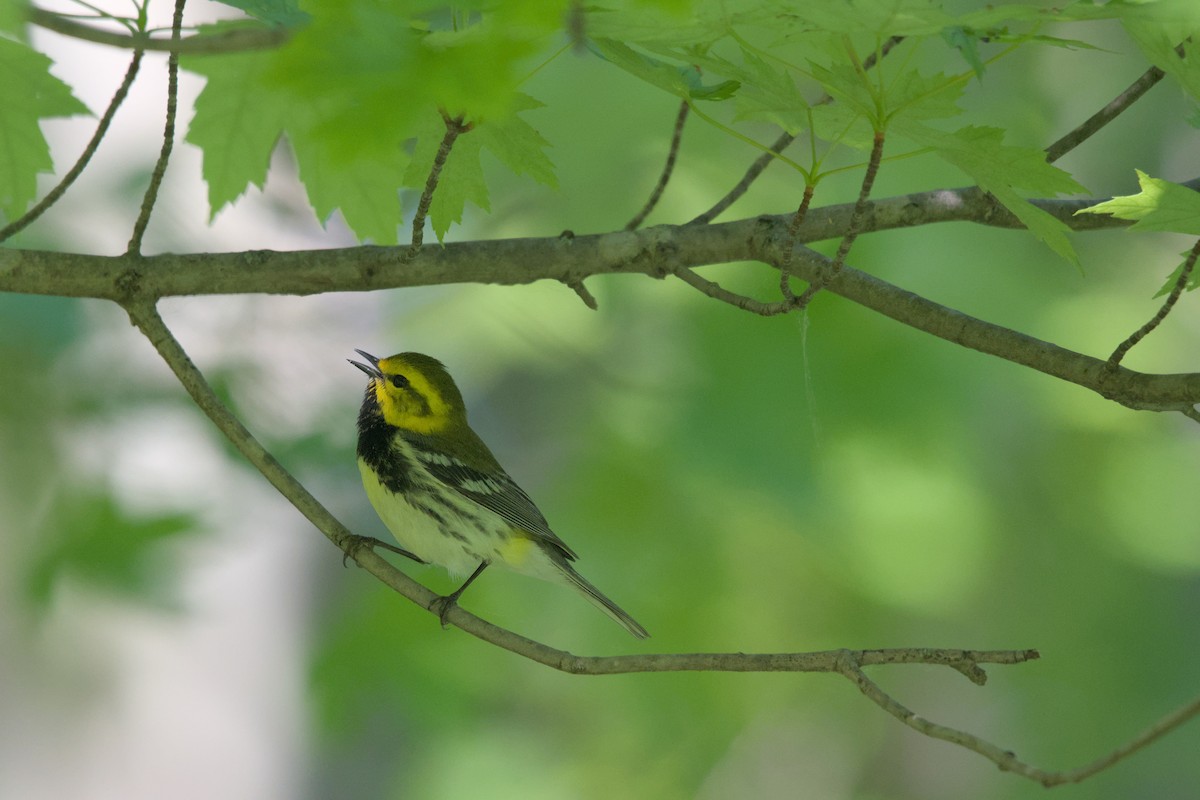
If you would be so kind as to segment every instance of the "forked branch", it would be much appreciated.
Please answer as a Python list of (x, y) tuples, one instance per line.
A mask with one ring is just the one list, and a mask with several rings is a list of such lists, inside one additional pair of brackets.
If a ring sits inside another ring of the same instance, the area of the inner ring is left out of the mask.
[(975, 752), (993, 762), (1000, 768), (1050, 787), (1083, 781), (1126, 758), (1200, 714), (1200, 697), (1168, 714), (1129, 741), (1103, 756), (1081, 767), (1072, 770), (1052, 771), (1037, 767), (1019, 759), (1013, 751), (1006, 750), (965, 731), (939, 724), (916, 714), (889, 695), (863, 672), (864, 664), (850, 651), (843, 651), (839, 664), (839, 672), (852, 681), (866, 697), (906, 725), (924, 735), (951, 743)]

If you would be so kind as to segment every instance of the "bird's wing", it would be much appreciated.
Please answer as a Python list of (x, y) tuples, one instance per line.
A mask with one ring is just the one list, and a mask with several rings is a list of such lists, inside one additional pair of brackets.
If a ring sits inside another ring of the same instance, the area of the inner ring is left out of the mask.
[(547, 521), (534, 502), (497, 464), (493, 469), (484, 470), (469, 465), (456, 456), (423, 447), (409, 439), (420, 462), (437, 480), (484, 508), (493, 512), (515, 527), (530, 534), (533, 538), (558, 550), (567, 559), (574, 560), (576, 555), (550, 528)]

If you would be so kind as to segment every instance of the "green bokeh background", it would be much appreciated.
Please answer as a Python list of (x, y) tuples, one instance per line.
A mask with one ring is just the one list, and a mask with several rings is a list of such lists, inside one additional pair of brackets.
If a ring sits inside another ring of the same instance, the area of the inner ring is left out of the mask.
[[(994, 669), (981, 689), (950, 670), (909, 666), (871, 671), (884, 688), (925, 717), (976, 733), (1044, 768), (1072, 768), (1105, 753), (1195, 694), (1200, 645), (1199, 431), (1183, 417), (1130, 411), (1070, 384), (928, 337), (826, 293), (803, 318), (761, 319), (708, 300), (679, 282), (631, 276), (590, 279), (599, 312), (556, 283), (509, 288), (464, 286), (377, 294), (379, 325), (365, 342), (327, 322), (344, 297), (258, 299), (230, 314), (288, 306), (299, 329), (345, 351), (418, 349), (442, 358), (460, 379), (477, 428), (580, 556), (580, 569), (652, 631), (642, 645), (561, 588), (492, 572), (463, 599), (468, 610), (541, 641), (582, 654), (931, 646), (1040, 649), (1040, 662)], [(829, 675), (562, 675), (447, 629), (354, 568), (300, 519), (283, 515), (312, 561), (295, 579), (307, 646), (302, 707), (310, 753), (296, 768), (298, 796), (314, 798), (1027, 798), (1044, 791), (963, 750), (915, 734), (868, 702), (845, 680)], [(127, 346), (152, 365), (118, 313), (97, 302), (0, 296), (0, 516), (6, 692), (33, 680), (58, 714), (105, 692), (105, 681), (54, 665), (79, 654), (45, 651), (38, 634), (63, 611), (60, 595), (103, 597), (167, 625), (190, 614), (176, 586), (195, 548), (239, 548), (239, 541), (195, 524), (189, 508), (127, 509), (99, 473), (78, 470), (75, 435), (130, 416), (191, 409), (161, 368), (117, 370)], [(852, 265), (960, 310), (1093, 355), (1103, 355), (1158, 308), (1153, 296), (1187, 242), (1115, 232), (1074, 237), (1086, 270), (1083, 276), (1023, 234), (960, 224), (868, 235), (855, 244)], [(564, 56), (527, 87), (550, 107), (529, 117), (552, 142), (563, 188), (557, 194), (494, 170), (492, 216), (475, 215), (452, 237), (481, 238), (614, 230), (637, 210), (660, 169), (675, 102), (590, 59)], [(357, 532), (384, 535), (357, 484), (352, 431), (362, 376), (338, 360), (316, 361), (282, 333), (275, 361), (196, 358), (266, 444)], [(1045, 145), (1137, 77), (1143, 66), (1114, 29), (1108, 53), (1031, 50), (989, 74), (973, 102), (973, 119), (1011, 125), (1013, 142)], [(1133, 192), (1135, 167), (1171, 179), (1194, 152), (1174, 88), (1164, 85), (1064, 164), (1098, 195)], [(1181, 798), (1200, 792), (1195, 723), (1083, 785), (1055, 790), (1064, 798)], [(733, 184), (755, 154), (710, 128), (694, 123), (686, 131), (678, 173), (650, 223), (690, 219)], [(1190, 295), (1125, 364), (1146, 371), (1193, 371), (1200, 333)], [(924, 160), (884, 165), (877, 196), (962, 184), (962, 177)], [(726, 219), (791, 209), (801, 189), (794, 176), (773, 168)], [(336, 386), (325, 409), (297, 431), (278, 421), (272, 393), (304, 396), (316, 373)], [(728, 286), (770, 298), (777, 280), (760, 265), (736, 264), (704, 271)], [(236, 301), (202, 297), (164, 303), (167, 322)], [(71, 233), (51, 227), (20, 244), (72, 249)], [(846, 202), (858, 176), (821, 186), (818, 203)], [(400, 566), (440, 592), (453, 586), (440, 571)], [(226, 445), (225, 469), (257, 481)]]

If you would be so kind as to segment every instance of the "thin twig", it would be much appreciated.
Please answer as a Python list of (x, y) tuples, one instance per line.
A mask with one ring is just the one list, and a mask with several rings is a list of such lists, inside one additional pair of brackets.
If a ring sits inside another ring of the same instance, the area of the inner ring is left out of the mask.
[(80, 40), (132, 50), (167, 51), (191, 55), (198, 54), (223, 54), (244, 52), (279, 47), (290, 39), (292, 31), (285, 27), (248, 28), (193, 35), (183, 38), (159, 39), (146, 34), (127, 35), (91, 27), (47, 10), (31, 6), (26, 14), (30, 22), (47, 30)]
[[(782, 261), (790, 214), (700, 226), (661, 226), (627, 232), (451, 243), (439, 248), (424, 248), (412, 263), (398, 264), (404, 248), (362, 247), (315, 251), (163, 254), (139, 258), (0, 248), (0, 291), (125, 301), (170, 296), (264, 293), (308, 296), (333, 291), (362, 291), (473, 282), (495, 285), (517, 285), (539, 280), (584, 279), (594, 275), (637, 274), (662, 278), (682, 270), (733, 262), (761, 262), (774, 266)], [(826, 289), (912, 328), (1078, 385), (1132, 409), (1180, 412), (1200, 401), (1200, 373), (1148, 374), (1127, 369), (1107, 370), (1104, 361), (971, 316), (846, 266)], [(967, 221), (1009, 228), (1020, 227), (1020, 221), (1006, 213), (992, 214), (979, 189), (947, 189), (872, 201), (863, 230), (886, 230), (936, 222)], [(1094, 205), (1098, 199), (1032, 201), (1078, 231), (1126, 227), (1131, 223), (1104, 215), (1072, 216), (1079, 208)], [(820, 241), (847, 229), (851, 205), (810, 209), (800, 232), (800, 241)], [(798, 246), (791, 271), (810, 283), (831, 268), (830, 258)]]
[(465, 122), (462, 115), (452, 118), (444, 111), (440, 111), (445, 127), (445, 131), (434, 160), (412, 222), (412, 237), (410, 246), (404, 257), (405, 262), (411, 261), (420, 250), (423, 240), (424, 227), (434, 193), (437, 187), (441, 172), (459, 135), (472, 129), (473, 125)]
[(885, 137), (883, 131), (877, 131), (874, 136), (873, 146), (847, 231), (842, 238), (834, 258), (834, 273), (842, 268), (854, 242), (861, 231), (867, 205), (881, 161)]
[(0, 243), (22, 230), (37, 219), (59, 199), (75, 181), (86, 167), (103, 139), (117, 110), (125, 99), (138, 72), (144, 51), (135, 50), (125, 76), (101, 118), (92, 137), (73, 166), (42, 200), (23, 215), (0, 230)]
[(1106, 362), (1106, 367), (1111, 370), (1116, 368), (1130, 349), (1136, 345), (1163, 322), (1183, 293), (1200, 253), (1200, 240), (1197, 240), (1181, 268), (1180, 273), (1170, 293), (1154, 316), (1126, 339), (1115, 349)]
[(710, 222), (722, 213), (741, 197), (761, 174), (775, 159), (785, 149), (795, 140), (796, 136), (785, 131), (777, 139), (772, 145), (753, 162), (739, 181), (731, 190), (709, 209), (691, 220), (689, 224), (705, 224)]
[[(173, 146), (177, 108), (179, 59), (179, 53), (173, 50), (168, 58), (168, 89), (165, 121), (162, 146), (149, 183), (127, 250), (127, 255), (140, 255), (144, 235), (153, 209), (156, 203), (159, 189), (165, 174)], [(186, 0), (176, 0), (172, 24), (172, 41), (177, 43), (181, 35), (183, 16)]]
[[(930, 648), (908, 648), (755, 654), (737, 653), (645, 654), (617, 656), (580, 656), (533, 641), (487, 622), (454, 605), (445, 613), (445, 621), (484, 641), (568, 674), (594, 675), (686, 671), (761, 672), (838, 672), (853, 682), (869, 699), (916, 731), (970, 749), (1004, 769), (1050, 786), (1086, 779), (1155, 741), (1200, 713), (1200, 698), (1171, 713), (1121, 747), (1081, 768), (1067, 772), (1051, 772), (1027, 765), (1013, 754), (974, 735), (923, 719), (894, 699), (864, 674), (863, 667), (900, 664), (930, 664), (951, 667), (981, 686), (987, 679), (981, 664), (1021, 664), (1040, 657), (1036, 650), (979, 651)], [(224, 406), (158, 315), (153, 302), (139, 301), (125, 305), (132, 321), (142, 331), (199, 406), (236, 447), (295, 507), (351, 558), (390, 587), (427, 610), (434, 609), (438, 596), (403, 574), (370, 547), (370, 541), (349, 532), (257, 442), (236, 417)]]
[(709, 297), (761, 316), (775, 316), (787, 313), (793, 308), (792, 303), (787, 300), (776, 302), (764, 302), (727, 290), (715, 282), (707, 280), (696, 273), (691, 269), (679, 269), (674, 274), (679, 278)]
[[(837, 672), (847, 652), (860, 665), (928, 664), (952, 668), (979, 685), (987, 680), (981, 664), (1016, 665), (1040, 658), (1037, 650), (975, 650), (944, 648), (902, 648), (782, 653), (672, 653), (598, 657), (580, 656), (533, 641), (490, 623), (455, 605), (446, 610), (445, 621), (484, 641), (534, 661), (568, 673), (590, 675), (685, 671), (765, 672)], [(123, 305), (134, 325), (145, 335), (197, 405), (255, 468), (336, 546), (388, 586), (428, 611), (439, 597), (407, 576), (371, 549), (371, 541), (348, 531), (264, 448), (222, 402), (168, 328), (151, 301), (137, 300)]]
[(1167, 715), (1150, 727), (1110, 753), (1082, 767), (1073, 770), (1051, 771), (1032, 766), (1018, 758), (1014, 752), (1005, 750), (970, 733), (933, 722), (916, 714), (889, 695), (863, 672), (861, 663), (851, 651), (844, 651), (839, 663), (839, 672), (852, 681), (866, 697), (909, 727), (926, 736), (943, 740), (975, 752), (993, 762), (1001, 769), (1035, 781), (1047, 787), (1080, 782), (1124, 759), (1174, 729), (1200, 714), (1200, 697)]
[(1074, 129), (1070, 131), (1046, 148), (1046, 161), (1051, 164), (1081, 144), (1112, 121), (1141, 97), (1164, 77), (1164, 72), (1157, 67), (1151, 67), (1114, 99)]
[(799, 299), (793, 292), (791, 286), (791, 263), (800, 228), (806, 216), (814, 194), (814, 185), (806, 184), (802, 199), (789, 224), (787, 231), (788, 239), (790, 243), (786, 248), (780, 267), (780, 290), (786, 302), (792, 304), (798, 303)]
[(624, 230), (636, 230), (642, 224), (658, 203), (671, 177), (676, 161), (684, 128), (690, 109), (689, 103), (685, 99), (681, 104), (675, 121), (673, 134), (665, 164), (657, 183), (643, 207), (625, 226)]
[[(793, 142), (796, 136), (784, 131), (768, 149), (756, 159), (736, 185), (709, 210), (691, 220), (690, 224), (709, 223), (739, 199), (766, 168), (785, 149)], [(893, 36), (883, 43), (878, 52), (879, 57), (886, 57), (896, 45), (903, 41), (903, 37)], [(873, 68), (878, 62), (877, 54), (873, 52), (863, 62), (864, 71)], [(833, 97), (825, 92), (813, 105), (822, 105), (833, 102)]]
[(563, 281), (568, 287), (572, 289), (585, 305), (591, 310), (598, 310), (598, 303), (595, 297), (586, 286), (582, 279), (568, 279)]
[(1068, 783), (1078, 783), (1107, 768), (1147, 746), (1200, 714), (1200, 697), (1161, 718), (1128, 742), (1106, 755), (1082, 767), (1072, 770), (1055, 773), (1049, 773), (1039, 778), (1044, 785), (1051, 786)]
[[(842, 269), (852, 246), (862, 229), (869, 198), (881, 161), (885, 137), (883, 131), (876, 131), (870, 156), (857, 199), (848, 226), (836, 252), (830, 273), (820, 280), (812, 282), (794, 302), (795, 309), (804, 310), (816, 294), (823, 289), (826, 281), (835, 277)], [(795, 246), (795, 233), (789, 237), (789, 244), (785, 256), (790, 266), (791, 252)]]
[(587, 11), (582, 0), (572, 0), (565, 16), (565, 30), (572, 47), (576, 55), (584, 55), (587, 51)]

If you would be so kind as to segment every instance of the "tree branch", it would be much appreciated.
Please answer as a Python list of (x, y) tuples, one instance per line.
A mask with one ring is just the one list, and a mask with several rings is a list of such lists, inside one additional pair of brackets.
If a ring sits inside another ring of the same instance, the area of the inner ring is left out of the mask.
[[(236, 448), (268, 481), (334, 544), (366, 570), (411, 601), (429, 611), (439, 597), (407, 576), (370, 549), (369, 541), (345, 528), (263, 447), (219, 398), (163, 321), (153, 303), (133, 302), (123, 305), (132, 322), (152, 344), (197, 405)], [(603, 657), (580, 656), (546, 646), (484, 621), (455, 604), (445, 613), (445, 620), (484, 641), (564, 672), (592, 675), (676, 671), (781, 672), (836, 672), (847, 651), (754, 654), (736, 653), (652, 654)], [(861, 665), (930, 664), (951, 667), (981, 686), (987, 680), (980, 664), (1018, 664), (1039, 658), (1037, 650), (997, 650), (985, 651), (936, 648), (899, 648), (852, 651), (855, 662)]]
[[(178, 52), (172, 51), (168, 58), (168, 85), (163, 143), (141, 206), (127, 250), (127, 255), (140, 256), (143, 238), (169, 161), (173, 146), (177, 108), (179, 57)], [(186, 0), (176, 0), (174, 10), (172, 26), (172, 42), (176, 43), (180, 40), (183, 15)]]
[[(308, 295), (333, 291), (359, 291), (465, 282), (517, 285), (541, 279), (576, 280), (598, 274), (639, 273), (662, 277), (682, 269), (755, 258), (750, 242), (766, 228), (790, 223), (792, 214), (751, 218), (713, 225), (662, 225), (629, 232), (448, 243), (423, 249), (411, 263), (402, 263), (407, 245), (393, 248), (372, 246), (304, 251), (260, 251), (153, 255), (134, 261), (129, 258), (0, 248), (0, 291), (120, 300), (136, 295), (142, 298), (253, 293)], [(863, 233), (949, 222), (974, 222), (1000, 228), (1022, 229), (1022, 223), (974, 187), (916, 193), (868, 202), (863, 217)], [(1107, 215), (1074, 213), (1106, 198), (1085, 198), (1064, 200), (1036, 200), (1032, 203), (1077, 231), (1124, 228), (1132, 223)], [(853, 203), (810, 209), (796, 232), (795, 241), (804, 244), (842, 236), (851, 222)], [(1200, 189), (1200, 179), (1183, 184)]]
[(462, 115), (452, 118), (444, 111), (440, 111), (445, 130), (437, 151), (412, 221), (412, 233), (410, 245), (405, 255), (405, 260), (410, 261), (418, 255), (423, 241), (424, 225), (443, 169), (457, 139), (463, 133), (472, 130), (473, 124), (465, 123)]
[(1182, 267), (1174, 286), (1161, 306), (1154, 316), (1126, 339), (1113, 351), (1107, 362), (1108, 366), (1117, 367), (1130, 349), (1135, 346), (1160, 325), (1165, 319), (1179, 299), (1188, 283), (1200, 252), (1200, 240), (1198, 240), (1191, 250)]
[(92, 27), (35, 6), (29, 6), (27, 18), (31, 23), (50, 31), (81, 40), (132, 50), (157, 51), (169, 51), (185, 55), (224, 54), (275, 48), (287, 42), (292, 34), (292, 30), (281, 27), (265, 27), (228, 30), (217, 33), (196, 34), (179, 40), (156, 38), (147, 34), (123, 34)]
[[(980, 686), (987, 681), (982, 664), (1018, 664), (1039, 658), (1037, 650), (1013, 650), (985, 651), (933, 648), (908, 648), (753, 654), (739, 653), (644, 654), (616, 656), (580, 656), (533, 641), (480, 619), (454, 604), (445, 613), (443, 619), (479, 639), (536, 662), (570, 674), (593, 675), (688, 671), (753, 672), (839, 672), (863, 687), (862, 667), (876, 665), (915, 664), (942, 665), (956, 670)], [(124, 306), (132, 322), (149, 340), (197, 404), (229, 440), (307, 519), (363, 568), (408, 599), (437, 615), (441, 609), (434, 606), (439, 597), (401, 572), (371, 549), (368, 540), (350, 533), (307, 490), (270, 455), (236, 417), (224, 406), (160, 317), (153, 303), (133, 302)]]
[(633, 230), (638, 229), (658, 203), (672, 175), (680, 146), (683, 132), (690, 108), (685, 99), (680, 105), (674, 125), (673, 134), (664, 167), (655, 186), (643, 207), (625, 226), (624, 230)]
[[(1134, 409), (1162, 411), (1185, 411), (1200, 402), (1200, 373), (1150, 375), (1121, 368), (1110, 369), (1103, 360), (1075, 352), (1010, 329), (967, 315), (914, 294), (867, 274), (846, 267), (833, 276), (833, 262), (822, 254), (806, 250), (807, 267), (797, 270), (804, 276), (823, 271), (830, 275), (825, 289), (897, 321), (951, 342), (1019, 364), (1092, 390), (1104, 397)], [(777, 252), (769, 260), (783, 257)]]
[(788, 235), (791, 246), (786, 248), (783, 261), (779, 266), (780, 274), (780, 291), (786, 304), (793, 308), (798, 307), (799, 299), (792, 290), (790, 264), (792, 256), (795, 252), (798, 232), (809, 210), (815, 190), (814, 184), (807, 183), (803, 192), (801, 200), (788, 225)]
[[(832, 262), (832, 275), (836, 276), (843, 268), (846, 259), (858, 235), (862, 232), (863, 220), (871, 191), (881, 162), (885, 136), (883, 131), (877, 130), (874, 135), (872, 150), (860, 187), (860, 191), (853, 208), (849, 222)], [(794, 305), (801, 310), (805, 310), (814, 296), (824, 288), (827, 277), (811, 283), (796, 300)], [(788, 271), (795, 240), (793, 236), (787, 245), (779, 268), (784, 274)]]
[(1146, 93), (1164, 77), (1164, 72), (1157, 67), (1151, 67), (1115, 98), (1082, 123), (1046, 148), (1046, 160), (1051, 164), (1081, 144), (1112, 121)]
[(996, 764), (999, 768), (1038, 782), (1047, 787), (1080, 782), (1124, 759), (1194, 717), (1200, 714), (1200, 698), (1172, 712), (1122, 746), (1085, 766), (1073, 770), (1051, 771), (1036, 767), (1019, 759), (1012, 751), (1005, 750), (970, 733), (933, 722), (916, 714), (886, 693), (862, 671), (863, 665), (852, 651), (842, 651), (838, 671), (853, 682), (866, 697), (905, 724), (924, 735), (946, 741), (977, 753)]
[[(412, 262), (405, 261), (406, 247), (359, 247), (336, 250), (215, 254), (163, 255), (135, 259), (0, 249), (0, 291), (103, 298), (123, 303), (150, 302), (171, 295), (266, 293), (305, 295), (333, 291), (358, 291), (453, 283), (521, 284), (547, 278), (571, 284), (592, 275), (639, 273), (661, 278), (704, 265), (755, 260), (779, 267), (789, 247), (789, 214), (713, 225), (658, 226), (636, 231), (566, 237), (466, 242), (423, 248)], [(790, 271), (808, 282), (824, 280), (827, 290), (919, 330), (1077, 384), (1133, 409), (1187, 411), (1200, 400), (1200, 374), (1144, 374), (1122, 368), (1106, 369), (1105, 362), (947, 308), (847, 266), (833, 276), (831, 259), (799, 246)], [(956, 220), (970, 220), (1016, 228), (1021, 223), (992, 205), (982, 193), (971, 189), (938, 191), (868, 203), (862, 219), (864, 231)], [(800, 229), (800, 241), (823, 239), (846, 229), (854, 207), (842, 206), (810, 211)], [(1038, 201), (1040, 206), (1079, 230), (1127, 225), (1106, 215), (1071, 216), (1096, 200)]]

